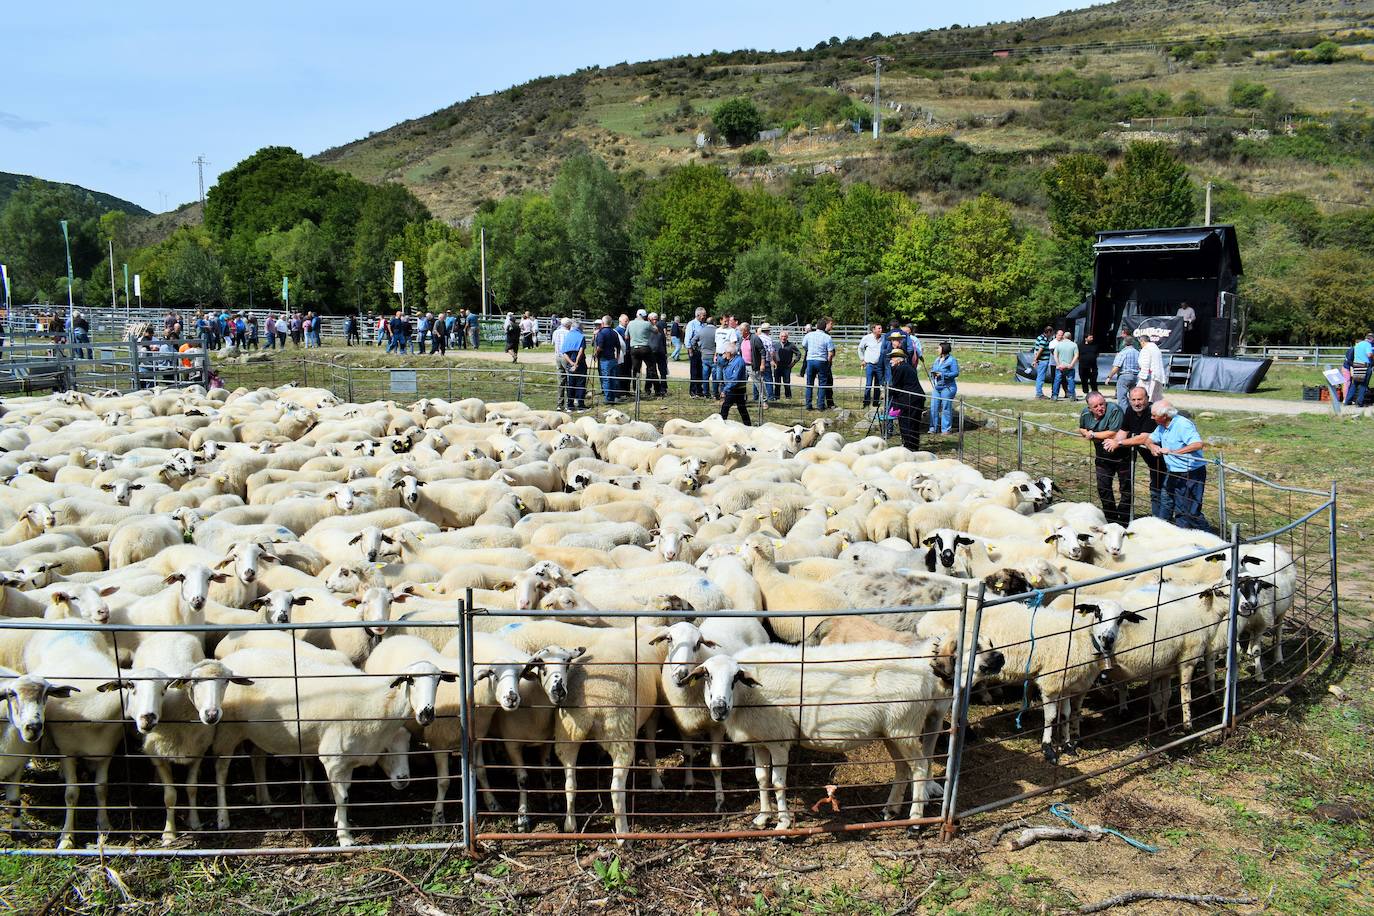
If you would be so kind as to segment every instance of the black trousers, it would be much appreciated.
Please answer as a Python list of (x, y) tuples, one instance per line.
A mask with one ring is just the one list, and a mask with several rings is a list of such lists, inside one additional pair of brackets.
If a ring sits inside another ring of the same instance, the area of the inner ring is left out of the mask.
[(657, 386), (660, 394), (664, 396), (668, 395), (668, 384), (667, 380), (669, 376), (668, 359), (668, 354), (666, 350), (654, 354), (655, 358), (659, 381)]
[(918, 408), (908, 412), (905, 408), (897, 421), (898, 429), (903, 447), (913, 451), (920, 451), (921, 412)]
[(704, 391), (702, 357), (700, 351), (694, 349), (689, 352), (689, 373), (690, 377), (689, 392), (690, 396), (703, 396), (706, 392)]
[[(1099, 457), (1095, 459), (1095, 474), (1097, 488), (1101, 505), (1108, 522), (1115, 522), (1124, 526), (1129, 523), (1129, 516), (1133, 498), (1133, 488), (1130, 463), (1123, 454), (1121, 459)], [(1118, 482), (1120, 493), (1119, 499), (1114, 491), (1113, 478)]]
[(644, 373), (644, 393), (652, 393), (658, 386), (654, 383), (658, 375), (658, 364), (656, 356), (649, 347), (635, 347), (631, 349), (632, 365), (631, 375), (638, 377), (642, 369)]
[(1079, 370), (1082, 387), (1084, 393), (1098, 391), (1098, 367), (1096, 359), (1088, 361), (1080, 361)]
[(720, 414), (723, 419), (728, 419), (728, 413), (731, 406), (737, 407), (742, 421), (746, 426), (752, 426), (752, 421), (747, 408), (747, 394), (744, 388), (744, 383), (736, 383), (740, 389), (732, 393), (728, 393), (724, 396)]

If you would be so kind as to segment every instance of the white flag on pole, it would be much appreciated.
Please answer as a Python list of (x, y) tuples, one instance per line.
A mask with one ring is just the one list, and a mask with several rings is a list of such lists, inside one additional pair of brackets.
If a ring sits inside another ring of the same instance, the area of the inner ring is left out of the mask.
[(394, 262), (393, 285), (393, 293), (401, 294), (404, 288), (403, 271), (403, 261), (398, 260)]
[(4, 293), (6, 301), (8, 301), (10, 296), (10, 285), (6, 266), (0, 263), (0, 277), (3, 281)]
[(141, 280), (140, 275), (136, 273), (133, 278), (134, 284), (134, 293), (136, 297), (141, 296)]

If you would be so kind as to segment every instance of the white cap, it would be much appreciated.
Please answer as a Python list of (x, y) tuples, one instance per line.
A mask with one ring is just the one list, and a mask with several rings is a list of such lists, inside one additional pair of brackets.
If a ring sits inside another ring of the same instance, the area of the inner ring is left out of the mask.
[(646, 318), (646, 311), (643, 309), (639, 309), (636, 313), (636, 317), (641, 318)]

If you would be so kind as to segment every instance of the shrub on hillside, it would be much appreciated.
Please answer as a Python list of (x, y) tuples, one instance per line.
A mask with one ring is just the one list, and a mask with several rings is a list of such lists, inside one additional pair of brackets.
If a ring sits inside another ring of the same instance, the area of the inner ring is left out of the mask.
[(766, 147), (754, 147), (747, 150), (740, 154), (740, 164), (743, 166), (755, 166), (764, 165), (770, 162), (772, 158), (770, 153)]
[(765, 125), (762, 115), (751, 100), (741, 97), (737, 97), (720, 104), (713, 113), (712, 120), (716, 129), (729, 144), (734, 146), (751, 141)]

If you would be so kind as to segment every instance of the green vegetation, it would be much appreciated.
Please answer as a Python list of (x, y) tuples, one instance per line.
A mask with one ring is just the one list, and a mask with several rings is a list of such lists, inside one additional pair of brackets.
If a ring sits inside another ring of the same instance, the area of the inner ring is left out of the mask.
[(764, 128), (765, 124), (762, 115), (752, 101), (742, 96), (725, 101), (715, 109), (712, 116), (715, 129), (728, 144), (735, 146), (752, 141), (757, 133)]

